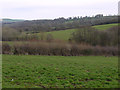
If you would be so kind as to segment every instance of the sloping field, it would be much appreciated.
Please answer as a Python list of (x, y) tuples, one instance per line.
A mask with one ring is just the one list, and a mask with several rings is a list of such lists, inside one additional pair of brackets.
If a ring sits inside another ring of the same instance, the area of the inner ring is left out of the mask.
[(113, 24), (109, 24), (101, 25), (92, 26), (99, 30), (105, 30), (110, 28), (114, 26), (115, 26), (119, 25), (117, 23)]
[(45, 33), (48, 34), (52, 34), (53, 35), (54, 39), (67, 40), (72, 36), (70, 35), (78, 29), (69, 29), (67, 30), (56, 31), (50, 32)]
[[(46, 32), (44, 34), (46, 38), (47, 34), (51, 34), (52, 35), (54, 39), (64, 40), (68, 40), (71, 36), (72, 33), (76, 31), (74, 30), (78, 30), (76, 29), (70, 29), (66, 30), (62, 30), (58, 31)], [(119, 24), (108, 24), (104, 25), (100, 25), (92, 26), (99, 30), (105, 30), (110, 28), (114, 26), (117, 26)], [(40, 34), (41, 33), (37, 34), (40, 35)]]
[[(49, 33), (50, 34), (52, 35), (54, 39), (66, 41), (73, 35), (70, 35), (78, 29), (68, 29), (66, 30), (55, 31), (49, 32), (44, 32), (44, 38), (46, 41), (46, 37)], [(104, 25), (100, 25), (92, 26), (99, 30), (105, 30), (110, 28), (114, 26), (117, 26), (119, 24), (108, 24)], [(11, 44), (14, 42), (12, 41), (13, 42), (9, 41), (3, 41), (8, 43)], [(37, 34), (39, 37), (40, 38), (41, 37), (41, 33), (37, 33)], [(18, 42), (20, 42), (19, 40)], [(22, 42), (23, 44), (23, 41)]]

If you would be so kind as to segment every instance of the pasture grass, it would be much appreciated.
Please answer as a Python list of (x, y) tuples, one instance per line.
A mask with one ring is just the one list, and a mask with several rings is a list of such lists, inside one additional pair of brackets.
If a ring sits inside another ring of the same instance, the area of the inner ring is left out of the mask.
[(106, 30), (113, 27), (113, 26), (117, 26), (119, 24), (117, 23), (113, 24), (109, 24), (101, 25), (92, 26), (95, 28), (99, 30)]
[[(72, 35), (70, 35), (78, 29), (66, 29), (68, 30), (64, 30), (56, 31), (46, 32), (44, 33), (45, 37), (46, 38), (48, 34), (51, 34), (52, 35), (54, 39), (63, 40), (67, 41)], [(38, 33), (39, 36), (41, 33)]]
[[(46, 40), (47, 35), (50, 34), (52, 35), (54, 40), (68, 41), (69, 38), (72, 37), (72, 33), (78, 30), (76, 29), (68, 29), (66, 30), (55, 31), (47, 32), (42, 33), (43, 35), (44, 33), (44, 40)], [(92, 26), (95, 28), (99, 30), (105, 30), (110, 28), (114, 26), (115, 26), (119, 25), (116, 23), (114, 24), (110, 24), (100, 25)], [(39, 37), (40, 40), (41, 35), (41, 33), (35, 33), (33, 34), (36, 35)], [(14, 42), (12, 41), (13, 42), (9, 41), (4, 41), (4, 43), (7, 42), (8, 44), (12, 44)], [(25, 31), (23, 35), (22, 33), (23, 37), (25, 35)], [(14, 41), (19, 43), (21, 41)], [(23, 43), (23, 42), (22, 41), (22, 43)]]
[(21, 56), (11, 55), (3, 55), (2, 66), (2, 77), (3, 81), (2, 82), (3, 88), (76, 88), (118, 88), (118, 59), (117, 57), (113, 57), (95, 56), (75, 56), (71, 57), (59, 56), (35, 56), (25, 55)]
[[(73, 35), (71, 34), (77, 30), (78, 29), (66, 29), (68, 30), (63, 30), (57, 31), (45, 32), (44, 34), (46, 38), (47, 34), (51, 34), (52, 35), (54, 39), (65, 40), (66, 41)], [(116, 23), (114, 24), (110, 24), (100, 25), (92, 26), (95, 28), (99, 30), (106, 30), (114, 26), (115, 26), (119, 25)], [(40, 33), (36, 34), (40, 36)]]

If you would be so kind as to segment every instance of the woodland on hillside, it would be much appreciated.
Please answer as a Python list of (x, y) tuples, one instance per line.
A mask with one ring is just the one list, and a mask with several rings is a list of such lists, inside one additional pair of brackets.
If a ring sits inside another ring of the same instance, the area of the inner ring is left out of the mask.
[[(100, 14), (93, 17), (70, 17), (66, 19), (62, 17), (63, 18), (60, 18), (52, 20), (35, 20), (29, 21), (13, 22), (9, 22), (7, 23), (3, 21), (3, 35), (2, 40), (5, 41), (11, 41), (27, 42), (25, 43), (19, 43), (11, 45), (10, 45), (7, 43), (3, 43), (3, 54), (28, 54), (37, 55), (35, 54), (42, 55), (60, 55), (64, 56), (89, 55), (113, 55), (118, 55), (118, 49), (117, 51), (119, 38), (118, 36), (119, 32), (118, 28), (120, 27), (118, 25), (114, 26), (106, 30), (98, 30), (91, 26), (109, 24), (118, 23), (118, 16), (104, 16), (101, 14)], [(62, 30), (66, 30), (68, 29), (77, 29), (77, 31), (74, 31), (71, 35), (67, 41), (61, 41), (61, 43), (59, 43), (60, 41), (58, 40), (57, 42), (56, 39), (50, 34), (49, 33), (44, 41), (44, 32), (58, 31)], [(40, 33), (40, 36), (35, 34)]]

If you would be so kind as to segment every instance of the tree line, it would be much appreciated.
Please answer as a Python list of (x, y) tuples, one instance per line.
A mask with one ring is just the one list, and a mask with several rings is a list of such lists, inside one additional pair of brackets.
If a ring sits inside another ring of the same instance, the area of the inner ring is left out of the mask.
[(120, 26), (115, 26), (113, 27), (103, 31), (99, 30), (94, 29), (96, 28), (90, 27), (82, 27), (76, 31), (77, 32), (72, 33), (72, 37), (68, 40), (70, 41), (73, 40), (78, 43), (84, 43), (94, 46), (98, 45), (103, 46), (118, 46), (118, 41), (120, 37), (119, 38), (118, 32), (118, 28), (120, 28)]
[(25, 21), (21, 22), (9, 23), (4, 23), (3, 21), (3, 27), (7, 27), (12, 28), (20, 32), (24, 32), (22, 31), (36, 33), (43, 31), (44, 32), (63, 30), (68, 29), (80, 28), (82, 26), (91, 26), (96, 25), (107, 24), (114, 23), (118, 23), (118, 16), (114, 15), (115, 16), (104, 16), (100, 14), (97, 15), (92, 17), (85, 16), (87, 17), (73, 17), (65, 18), (63, 17), (52, 20), (39, 20)]

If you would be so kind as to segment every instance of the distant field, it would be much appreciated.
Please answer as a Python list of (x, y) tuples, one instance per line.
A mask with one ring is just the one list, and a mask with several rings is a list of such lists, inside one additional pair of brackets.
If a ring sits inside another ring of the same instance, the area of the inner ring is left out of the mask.
[[(69, 29), (65, 30), (55, 31), (49, 32), (45, 32), (44, 35), (44, 40), (46, 38), (47, 34), (51, 34), (55, 40), (56, 39), (66, 41), (70, 38), (72, 33), (76, 31), (78, 29)], [(99, 30), (105, 30), (110, 28), (114, 26), (117, 26), (119, 24), (108, 24), (104, 25), (100, 25), (92, 26)], [(12, 42), (7, 41), (3, 41), (9, 43), (9, 44), (13, 44), (13, 40)], [(34, 35), (38, 35), (40, 39), (40, 37), (41, 33), (38, 33)], [(20, 43), (24, 43), (26, 42), (22, 42)], [(24, 34), (25, 34), (25, 33), (24, 32)], [(19, 42), (19, 41), (18, 40), (18, 42)]]
[(119, 25), (117, 23), (113, 24), (109, 24), (101, 25), (92, 26), (99, 30), (105, 30), (110, 28), (114, 26), (115, 26)]
[(7, 55), (3, 55), (3, 62), (2, 66), (3, 70), (2, 76), (3, 78), (3, 88), (39, 88), (43, 87), (44, 88), (48, 88), (52, 87), (59, 88), (68, 87), (75, 88), (118, 88), (118, 59), (117, 57), (113, 57), (93, 56), (83, 56), (77, 57), (79, 56), (74, 57), (54, 56), (23, 56)]
[[(70, 35), (78, 29), (67, 29), (69, 30), (65, 30), (55, 31), (43, 33), (45, 34), (45, 36), (48, 34), (52, 34), (54, 39), (65, 40), (67, 40), (72, 36)], [(100, 25), (92, 26), (99, 30), (105, 30), (110, 28), (114, 26), (117, 26), (119, 24), (108, 24), (104, 25)], [(41, 33), (37, 34), (40, 35), (40, 34)]]
[[(71, 34), (77, 29), (69, 29), (67, 30), (62, 30), (58, 31), (46, 32), (44, 33), (46, 37), (48, 35), (46, 34), (51, 34), (52, 35), (54, 39), (65, 40), (67, 41), (69, 38), (70, 36), (71, 38)], [(37, 34), (40, 35), (40, 34), (41, 33)]]

